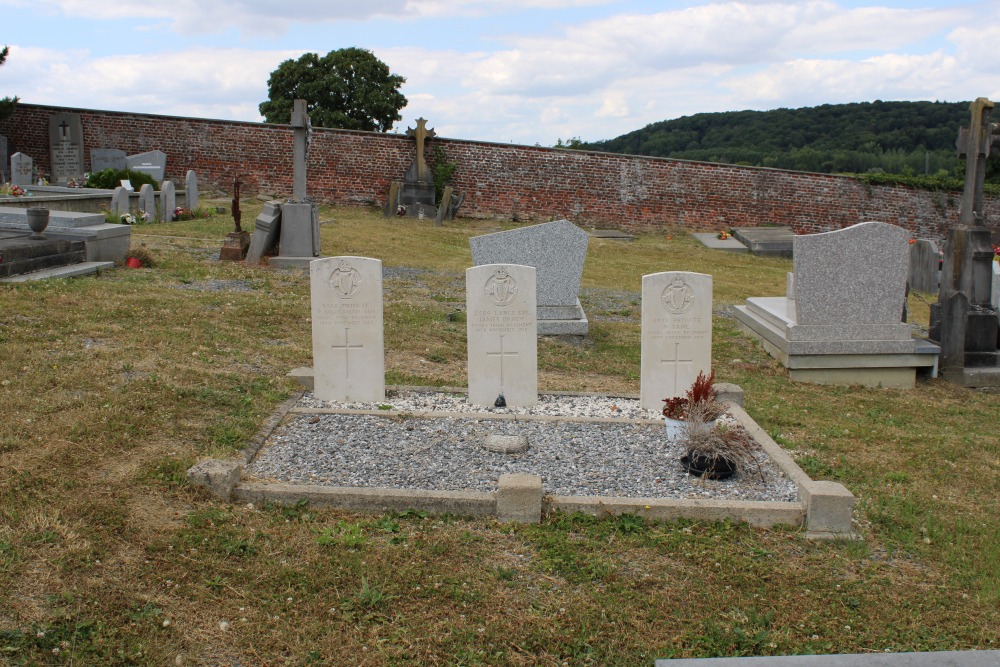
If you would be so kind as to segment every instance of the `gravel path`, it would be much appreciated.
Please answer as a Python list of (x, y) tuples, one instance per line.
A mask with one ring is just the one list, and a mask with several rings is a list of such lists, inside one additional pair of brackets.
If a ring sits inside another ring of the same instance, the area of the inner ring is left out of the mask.
[[(635, 399), (540, 395), (540, 404), (531, 408), (486, 409), (468, 405), (460, 394), (401, 392), (382, 403), (406, 414), (436, 409), (465, 413), (469, 416), (431, 418), (350, 414), (294, 414), (272, 436), (245, 472), (248, 476), (289, 483), (410, 489), (494, 491), (500, 474), (521, 472), (541, 475), (545, 493), (563, 495), (762, 500), (790, 501), (796, 498), (796, 486), (760, 452), (760, 476), (708, 482), (688, 475), (677, 461), (684, 451), (667, 439), (662, 425), (630, 423), (624, 420), (657, 416), (641, 409)], [(487, 435), (518, 435), (526, 437), (530, 448), (522, 454), (497, 454), (482, 448)], [(482, 413), (553, 415), (585, 417), (621, 417), (622, 423), (534, 420), (488, 419)], [(307, 394), (297, 407), (379, 410), (379, 404), (325, 404)]]

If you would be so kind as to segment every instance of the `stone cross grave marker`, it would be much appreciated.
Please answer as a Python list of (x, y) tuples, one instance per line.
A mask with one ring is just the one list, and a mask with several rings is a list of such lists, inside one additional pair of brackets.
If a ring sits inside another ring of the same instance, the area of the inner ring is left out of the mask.
[(340, 256), (311, 261), (310, 270), (314, 371), (314, 394), (319, 400), (343, 402), (359, 401), (376, 402), (385, 400), (382, 265), (380, 260), (362, 257)]
[(165, 177), (165, 171), (167, 159), (167, 154), (159, 150), (155, 150), (129, 156), (126, 157), (126, 161), (127, 169), (148, 174), (155, 179), (157, 183), (161, 183)]
[(192, 211), (198, 208), (199, 195), (197, 178), (196, 173), (192, 170), (188, 170), (185, 179), (185, 207)]
[(291, 116), (291, 125), (293, 129), (293, 192), (292, 201), (297, 202), (305, 201), (307, 195), (307, 164), (309, 131), (311, 131), (310, 119), (307, 110), (306, 100), (296, 99), (293, 103), (293, 110)]
[(93, 148), (90, 150), (91, 168), (91, 172), (99, 172), (108, 169), (123, 170), (127, 168), (126, 155), (124, 151), (118, 149), (100, 148)]
[(174, 211), (176, 207), (176, 189), (172, 181), (167, 180), (162, 183), (160, 193), (160, 222), (170, 222), (174, 220)]
[(662, 272), (643, 276), (642, 283), (641, 368), (641, 407), (657, 411), (662, 410), (664, 398), (684, 396), (700, 372), (711, 373), (712, 318), (712, 275), (687, 272)]
[(72, 179), (81, 179), (85, 173), (82, 126), (79, 114), (73, 113), (60, 113), (49, 117), (49, 138), (51, 165), (51, 183), (59, 185), (65, 184)]
[(20, 152), (12, 154), (10, 162), (11, 168), (11, 182), (13, 185), (24, 186), (32, 185), (33, 161), (31, 157)]
[(468, 375), (469, 402), (475, 405), (494, 406), (502, 394), (507, 406), (528, 406), (537, 404), (537, 353), (535, 267), (505, 264), (490, 264), (468, 268), (466, 274)]
[(291, 261), (304, 264), (320, 254), (320, 242), (318, 210), (308, 199), (306, 186), (307, 178), (306, 168), (311, 128), (305, 100), (295, 100), (291, 123), (294, 132), (293, 149), (293, 195), (291, 200), (281, 206), (281, 223), (279, 233), (279, 260), (287, 258)]

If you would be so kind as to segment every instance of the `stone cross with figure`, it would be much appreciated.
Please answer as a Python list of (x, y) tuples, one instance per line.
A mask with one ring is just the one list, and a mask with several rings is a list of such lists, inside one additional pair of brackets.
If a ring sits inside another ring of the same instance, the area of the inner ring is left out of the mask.
[(431, 180), (430, 171), (425, 161), (425, 143), (426, 139), (436, 136), (435, 130), (426, 128), (427, 119), (422, 118), (417, 118), (417, 128), (408, 128), (406, 134), (415, 138), (416, 146), (417, 181), (426, 181)]
[(984, 224), (983, 209), (983, 188), (985, 177), (986, 161), (1000, 153), (1000, 132), (997, 125), (990, 122), (991, 113), (995, 105), (989, 99), (981, 97), (971, 104), (971, 126), (961, 128), (957, 143), (959, 157), (966, 159), (965, 185), (961, 204), (959, 224), (980, 226)]

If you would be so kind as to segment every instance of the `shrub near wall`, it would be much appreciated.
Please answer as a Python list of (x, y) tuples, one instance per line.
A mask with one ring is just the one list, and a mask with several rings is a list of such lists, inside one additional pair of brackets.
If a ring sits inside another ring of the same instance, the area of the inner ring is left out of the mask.
[[(896, 186), (872, 186), (841, 176), (594, 152), (436, 138), (428, 146), (441, 148), (448, 160), (457, 164), (452, 186), (468, 194), (460, 214), (467, 217), (502, 218), (536, 223), (565, 217), (581, 225), (641, 232), (677, 227), (693, 230), (719, 230), (737, 226), (786, 225), (801, 233), (829, 231), (865, 221), (876, 220), (901, 225), (917, 237), (943, 240), (949, 226), (957, 223), (960, 193), (929, 192)], [(213, 187), (229, 193), (234, 175), (243, 175), (244, 192), (287, 196), (291, 191), (292, 132), (290, 126), (18, 104), (16, 114), (0, 124), (0, 130), (17, 149), (31, 156), (42, 171), (49, 171), (47, 118), (58, 112), (80, 113), (88, 162), (91, 147), (119, 148), (130, 154), (159, 148), (168, 154), (167, 177), (181, 184), (187, 168), (197, 171), (204, 191)], [(382, 205), (391, 180), (401, 179), (415, 152), (414, 140), (404, 135), (315, 128), (308, 166), (308, 194), (317, 201), (341, 205)], [(996, 231), (1000, 216), (1000, 197), (987, 196), (987, 216)]]

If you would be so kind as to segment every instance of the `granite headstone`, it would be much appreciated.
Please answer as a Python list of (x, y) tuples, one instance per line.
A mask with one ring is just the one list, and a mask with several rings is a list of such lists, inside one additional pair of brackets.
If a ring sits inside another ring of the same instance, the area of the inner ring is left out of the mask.
[(162, 222), (170, 222), (174, 220), (174, 211), (176, 207), (176, 189), (172, 181), (167, 180), (162, 183), (160, 191), (160, 199), (159, 220)]
[(98, 148), (90, 149), (91, 171), (95, 173), (108, 169), (123, 170), (127, 168), (126, 157), (126, 153), (120, 149)]
[(33, 161), (31, 157), (20, 152), (12, 154), (10, 161), (11, 171), (11, 182), (13, 185), (24, 186), (32, 185), (33, 165)]
[(49, 139), (51, 166), (51, 183), (57, 185), (65, 185), (68, 181), (82, 179), (85, 172), (82, 126), (79, 113), (59, 113), (51, 116), (49, 120)]
[(112, 196), (111, 209), (117, 217), (128, 214), (130, 210), (130, 199), (131, 191), (121, 185), (114, 189)]
[(193, 211), (197, 209), (199, 204), (199, 196), (197, 176), (194, 170), (188, 170), (185, 179), (185, 204), (186, 208)]
[(141, 185), (139, 193), (139, 209), (149, 215), (147, 222), (154, 222), (157, 215), (155, 196), (155, 191), (149, 183)]
[(314, 396), (320, 400), (344, 402), (357, 401), (376, 402), (385, 400), (383, 318), (382, 265), (380, 260), (362, 257), (342, 256), (311, 261), (310, 272), (314, 370)]
[(133, 155), (126, 156), (126, 161), (127, 169), (143, 173), (147, 173), (159, 183), (163, 181), (165, 177), (165, 170), (167, 158), (167, 154), (159, 150), (155, 150)]

